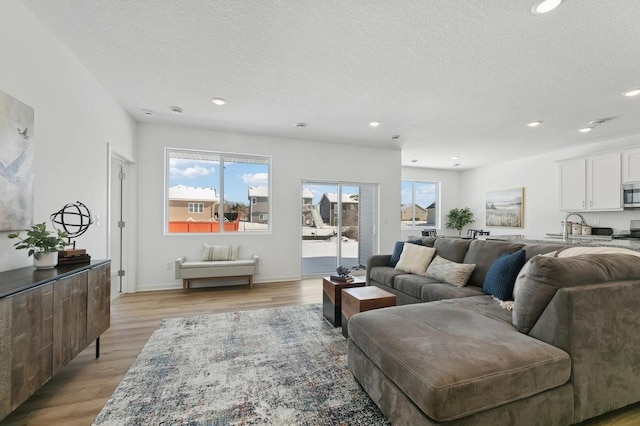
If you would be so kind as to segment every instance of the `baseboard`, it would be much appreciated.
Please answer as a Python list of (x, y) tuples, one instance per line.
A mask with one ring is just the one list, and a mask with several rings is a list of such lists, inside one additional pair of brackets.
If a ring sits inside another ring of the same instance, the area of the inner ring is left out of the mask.
[[(139, 286), (136, 288), (136, 292), (155, 291), (171, 290), (182, 289), (182, 282), (173, 282), (171, 283), (162, 283)], [(261, 280), (254, 276), (254, 285), (256, 284), (289, 282), (294, 281), (300, 281), (302, 278), (298, 276), (294, 277), (271, 277), (268, 279), (263, 279)], [(224, 283), (218, 283), (214, 284), (213, 280), (210, 284), (198, 285), (198, 287), (215, 287), (228, 286)], [(240, 285), (249, 285), (240, 283), (240, 284), (227, 285), (230, 287)], [(192, 288), (198, 288), (194, 286), (195, 282), (191, 284)]]

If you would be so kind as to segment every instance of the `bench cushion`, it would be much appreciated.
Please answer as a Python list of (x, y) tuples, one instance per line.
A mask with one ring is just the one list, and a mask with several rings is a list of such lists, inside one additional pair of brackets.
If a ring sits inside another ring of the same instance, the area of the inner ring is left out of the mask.
[(199, 268), (222, 268), (226, 267), (247, 266), (253, 266), (255, 262), (251, 259), (241, 259), (243, 260), (225, 261), (186, 261), (182, 263), (181, 267), (182, 269)]
[(436, 421), (449, 421), (533, 395), (562, 385), (569, 380), (571, 372), (570, 356), (560, 349), (519, 332), (511, 325), (508, 311), (502, 310), (496, 301), (487, 296), (481, 296), (379, 309), (356, 314), (349, 321), (349, 337), (356, 346), (428, 416)]

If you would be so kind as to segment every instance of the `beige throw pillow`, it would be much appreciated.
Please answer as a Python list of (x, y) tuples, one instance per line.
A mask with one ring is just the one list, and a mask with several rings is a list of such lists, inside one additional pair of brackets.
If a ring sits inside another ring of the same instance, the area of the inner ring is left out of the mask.
[(201, 261), (222, 261), (237, 260), (240, 248), (240, 246), (224, 245), (210, 245), (205, 243), (203, 245), (203, 249), (201, 257)]
[(424, 276), (426, 269), (434, 255), (436, 250), (433, 248), (421, 246), (421, 245), (406, 243), (404, 246), (398, 262), (394, 268), (397, 270)]
[(459, 287), (464, 287), (476, 266), (475, 264), (465, 264), (453, 262), (437, 255), (426, 270), (426, 277), (434, 279)]

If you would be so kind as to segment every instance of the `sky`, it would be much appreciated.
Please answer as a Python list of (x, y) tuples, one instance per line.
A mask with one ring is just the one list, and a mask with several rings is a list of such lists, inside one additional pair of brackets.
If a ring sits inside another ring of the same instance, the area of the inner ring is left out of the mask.
[[(426, 208), (434, 202), (437, 198), (437, 183), (427, 182), (415, 182), (416, 186), (415, 191), (416, 197), (415, 201), (417, 205)], [(401, 186), (401, 205), (411, 204), (412, 200), (412, 181), (402, 181)]]
[[(216, 193), (220, 193), (220, 163), (212, 161), (170, 158), (169, 171), (169, 186), (175, 186), (180, 184), (193, 187), (212, 187), (216, 189)], [(263, 164), (233, 163), (225, 162), (225, 191), (224, 196), (226, 201), (248, 204), (248, 186), (268, 186), (268, 166)]]

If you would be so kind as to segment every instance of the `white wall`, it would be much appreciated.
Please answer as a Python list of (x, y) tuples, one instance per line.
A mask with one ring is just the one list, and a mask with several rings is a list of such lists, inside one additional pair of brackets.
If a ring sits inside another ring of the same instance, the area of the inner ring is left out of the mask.
[[(380, 221), (379, 232), (379, 248), (389, 248), (400, 236), (400, 151), (365, 148), (358, 146), (325, 143), (148, 124), (140, 124), (138, 135), (138, 245), (139, 249), (137, 290), (145, 290), (181, 287), (181, 282), (174, 279), (174, 271), (166, 266), (179, 256), (198, 257), (203, 243), (240, 244), (245, 255), (256, 253), (261, 257), (260, 275), (256, 277), (256, 282), (269, 282), (299, 279), (301, 272), (301, 180), (329, 180), (379, 184)], [(193, 235), (164, 235), (163, 215), (164, 197), (164, 147), (204, 149), (226, 152), (272, 155), (272, 210), (270, 214), (272, 230), (270, 235), (249, 235), (245, 233), (231, 233), (211, 236)]]
[[(523, 234), (531, 236), (541, 236), (547, 233), (561, 233), (561, 222), (567, 213), (559, 210), (559, 167), (557, 161), (640, 144), (640, 135), (565, 150), (547, 154), (493, 165), (462, 172), (461, 177), (461, 200), (473, 210), (476, 221), (474, 228), (490, 229), (492, 235), (502, 235)], [(485, 200), (487, 191), (513, 188), (524, 187), (525, 212), (524, 217), (524, 229), (490, 228), (485, 227)], [(583, 214), (588, 224), (623, 230), (629, 230), (629, 219), (640, 219), (640, 210), (626, 210), (619, 212), (595, 212)]]
[[(107, 258), (107, 222), (108, 218), (107, 199), (107, 142), (121, 154), (131, 159), (135, 159), (134, 142), (136, 124), (117, 102), (26, 7), (19, 0), (3, 0), (0, 4), (0, 76), (0, 90), (34, 108), (35, 114), (34, 143), (35, 147), (34, 216), (35, 223), (49, 222), (49, 215), (68, 203), (78, 201), (85, 203), (94, 213), (101, 216), (101, 225), (92, 227), (77, 240), (78, 247), (86, 248), (95, 260)], [(32, 259), (27, 257), (27, 252), (13, 250), (14, 240), (9, 240), (6, 233), (0, 233), (0, 271), (32, 265)]]
[[(429, 169), (425, 168), (407, 167), (402, 167), (402, 180), (415, 180), (441, 182), (440, 190), (441, 194), (440, 205), (440, 214), (441, 216), (440, 225), (437, 229), (438, 235), (457, 235), (457, 230), (448, 230), (444, 228), (445, 218), (448, 211), (454, 208), (466, 207), (460, 204), (460, 172), (452, 170)], [(402, 232), (402, 239), (405, 240), (411, 236), (421, 236), (421, 230), (408, 230), (404, 229)], [(385, 248), (388, 250), (381, 249), (381, 252), (388, 253), (392, 252), (393, 246)]]

